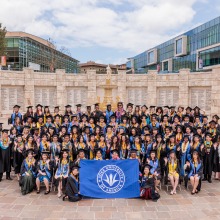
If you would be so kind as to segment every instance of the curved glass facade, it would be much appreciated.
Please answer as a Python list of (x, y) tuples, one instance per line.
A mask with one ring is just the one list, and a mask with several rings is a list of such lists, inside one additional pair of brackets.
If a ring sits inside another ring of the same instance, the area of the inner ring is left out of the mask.
[[(219, 57), (220, 49), (220, 16), (214, 19), (177, 37), (163, 43), (153, 48), (157, 48), (157, 65), (152, 65), (148, 65), (148, 50), (138, 55), (130, 58), (134, 60), (134, 67), (136, 74), (141, 70), (142, 72), (146, 72), (151, 69), (157, 69), (157, 66), (159, 63), (161, 69), (167, 70), (167, 66), (162, 66), (165, 60), (172, 59), (172, 69), (169, 70), (169, 72), (176, 72), (183, 68), (188, 68), (193, 71), (197, 71), (199, 69), (211, 67), (212, 65), (216, 65), (220, 64), (220, 55)], [(186, 54), (178, 56), (176, 55), (182, 53), (185, 47)], [(181, 38), (181, 36), (186, 37), (186, 42)], [(129, 69), (128, 65), (126, 69)]]

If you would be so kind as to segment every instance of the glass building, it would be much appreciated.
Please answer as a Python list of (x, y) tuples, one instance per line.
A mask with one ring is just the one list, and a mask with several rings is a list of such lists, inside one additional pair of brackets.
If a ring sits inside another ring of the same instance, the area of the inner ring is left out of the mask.
[(6, 37), (6, 47), (7, 65), (10, 65), (10, 69), (15, 70), (21, 70), (25, 67), (32, 67), (35, 71), (46, 72), (53, 72), (57, 69), (65, 69), (67, 73), (78, 73), (78, 65), (79, 61), (57, 50), (53, 44), (41, 38), (37, 37), (33, 35), (22, 32), (7, 32)]
[(147, 73), (148, 70), (157, 70), (163, 73), (173, 72), (177, 72), (183, 68), (188, 68), (192, 71), (199, 71), (209, 69), (216, 65), (220, 65), (220, 16), (187, 32), (177, 37), (163, 43), (159, 45), (140, 54), (128, 59), (127, 66), (127, 73)]

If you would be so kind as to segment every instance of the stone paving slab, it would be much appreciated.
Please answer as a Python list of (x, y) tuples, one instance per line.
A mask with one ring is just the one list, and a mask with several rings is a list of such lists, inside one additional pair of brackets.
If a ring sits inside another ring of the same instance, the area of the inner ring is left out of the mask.
[(0, 220), (29, 220), (37, 219), (54, 220), (58, 219), (64, 220), (73, 219), (77, 220), (90, 219), (109, 219), (113, 220), (136, 219), (188, 219), (200, 219), (198, 220), (220, 219), (220, 181), (214, 180), (212, 184), (207, 183), (203, 183), (202, 190), (199, 194), (192, 195), (182, 187), (182, 191), (177, 191), (177, 195), (170, 195), (163, 186), (160, 193), (161, 197), (158, 202), (146, 201), (139, 199), (88, 199), (88, 198), (76, 203), (72, 203), (67, 201), (64, 202), (56, 196), (56, 192), (52, 192), (48, 195), (44, 195), (44, 188), (42, 188), (41, 194), (37, 194), (34, 192), (25, 196), (22, 196), (19, 189), (18, 183), (14, 175), (14, 181), (8, 181), (4, 179), (0, 184)]

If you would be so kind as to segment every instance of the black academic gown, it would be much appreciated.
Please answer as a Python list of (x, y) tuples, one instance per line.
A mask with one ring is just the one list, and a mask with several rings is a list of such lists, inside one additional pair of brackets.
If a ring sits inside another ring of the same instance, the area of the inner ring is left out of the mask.
[(13, 162), (14, 166), (15, 174), (19, 174), (20, 172), (21, 166), (24, 159), (24, 152), (19, 152), (17, 148), (13, 153), (14, 157), (13, 155)]
[(5, 149), (4, 149), (0, 147), (0, 173), (8, 172), (9, 174), (11, 171), (11, 158), (12, 154), (11, 145), (10, 143), (9, 146)]
[(67, 180), (66, 189), (66, 196), (68, 196), (69, 201), (74, 202), (76, 202), (82, 199), (81, 195), (77, 193), (79, 193), (79, 188), (78, 190), (79, 186), (78, 183), (75, 178), (71, 175), (70, 175)]
[(203, 160), (203, 174), (206, 175), (210, 175), (211, 177), (213, 168), (214, 151), (214, 147), (212, 146), (211, 146), (209, 151), (206, 150), (206, 147), (204, 147), (202, 152)]

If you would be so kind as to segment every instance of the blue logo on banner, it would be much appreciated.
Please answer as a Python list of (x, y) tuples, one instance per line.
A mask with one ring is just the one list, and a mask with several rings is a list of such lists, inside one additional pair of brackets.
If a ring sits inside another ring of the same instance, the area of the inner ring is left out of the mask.
[(105, 161), (105, 160), (101, 161), (95, 160), (80, 160), (80, 173), (79, 177), (80, 183), (80, 193), (85, 196), (97, 198), (130, 198), (139, 197), (140, 193), (139, 176), (139, 164), (138, 160), (109, 160)]
[(97, 183), (100, 188), (105, 192), (110, 194), (115, 193), (121, 190), (125, 182), (125, 177), (124, 173), (118, 166), (114, 165), (106, 165), (101, 169), (97, 175)]

